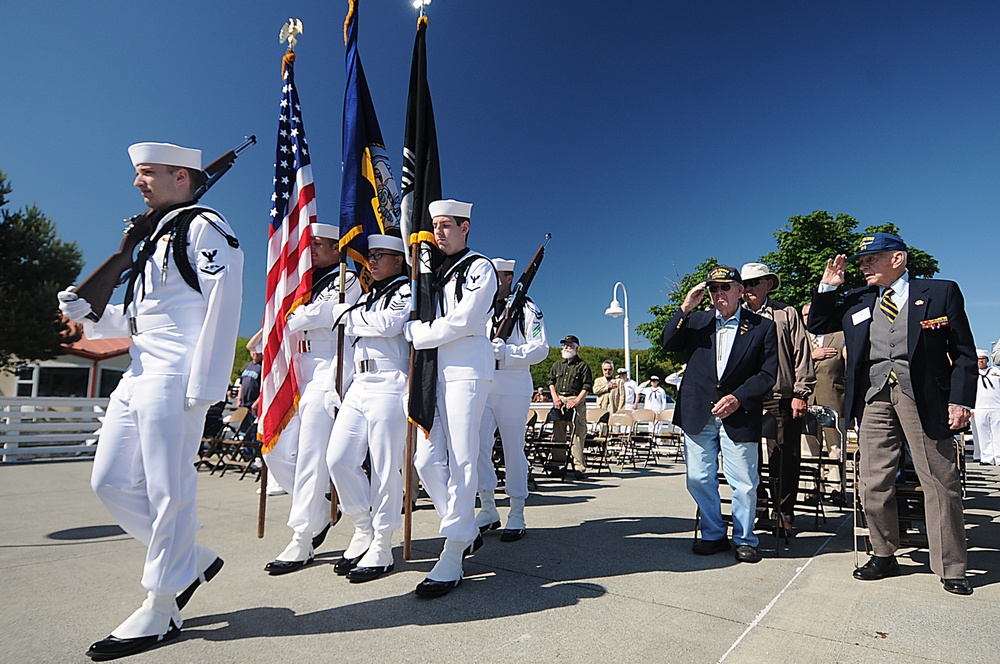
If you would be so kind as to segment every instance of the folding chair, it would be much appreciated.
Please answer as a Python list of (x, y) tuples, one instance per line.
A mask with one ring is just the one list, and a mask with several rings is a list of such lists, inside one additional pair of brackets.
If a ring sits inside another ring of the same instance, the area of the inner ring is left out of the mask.
[(661, 448), (665, 450), (673, 447), (675, 463), (682, 460), (684, 452), (682, 431), (673, 422), (673, 410), (665, 410), (657, 414), (653, 429), (654, 453), (654, 463), (659, 454), (657, 450)]
[(632, 426), (619, 459), (619, 465), (624, 469), (625, 464), (630, 460), (633, 468), (637, 467), (636, 463), (641, 454), (646, 467), (653, 452), (653, 427), (656, 417), (656, 413), (648, 409), (636, 409), (631, 412)]
[[(607, 410), (599, 408), (590, 408), (587, 412), (587, 434), (584, 444), (584, 453), (591, 461), (587, 462), (588, 468), (596, 466), (598, 476), (603, 468), (607, 467), (610, 475), (610, 466), (607, 461), (608, 422), (610, 414)], [(592, 462), (596, 457), (596, 463)]]
[(606, 449), (606, 454), (609, 460), (613, 456), (621, 457), (626, 448), (633, 423), (632, 417), (630, 413), (634, 411), (623, 410), (615, 413), (610, 414), (608, 422), (608, 431), (605, 445)]

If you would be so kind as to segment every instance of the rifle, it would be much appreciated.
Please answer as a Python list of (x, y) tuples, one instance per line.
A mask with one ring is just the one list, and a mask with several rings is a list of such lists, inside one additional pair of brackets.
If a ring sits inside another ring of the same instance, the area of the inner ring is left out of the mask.
[(495, 339), (506, 341), (512, 333), (518, 314), (523, 307), (528, 290), (544, 256), (544, 248), (552, 237), (551, 233), (546, 233), (544, 242), (539, 248), (531, 261), (512, 289), (506, 300), (506, 304), (501, 321), (496, 330)]
[[(115, 288), (123, 282), (123, 276), (133, 265), (133, 255), (136, 248), (160, 222), (164, 216), (178, 206), (172, 206), (159, 210), (149, 209), (126, 220), (127, 227), (118, 250), (107, 259), (74, 289), (76, 294), (91, 304), (92, 312), (86, 317), (97, 323), (105, 310)], [(256, 137), (252, 135), (236, 148), (229, 151), (205, 167), (206, 181), (195, 191), (192, 201), (182, 204), (186, 206), (197, 202), (233, 165), (238, 155), (247, 148), (256, 143)]]

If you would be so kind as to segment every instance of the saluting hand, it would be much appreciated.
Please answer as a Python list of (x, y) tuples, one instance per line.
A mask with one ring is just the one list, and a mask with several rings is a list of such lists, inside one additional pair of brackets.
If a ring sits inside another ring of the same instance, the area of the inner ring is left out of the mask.
[(692, 288), (685, 297), (685, 299), (680, 308), (684, 314), (688, 314), (695, 309), (702, 300), (707, 286), (706, 282), (701, 282)]
[(828, 259), (826, 268), (821, 281), (823, 284), (837, 288), (844, 283), (846, 270), (847, 259), (846, 255), (839, 254), (833, 259)]

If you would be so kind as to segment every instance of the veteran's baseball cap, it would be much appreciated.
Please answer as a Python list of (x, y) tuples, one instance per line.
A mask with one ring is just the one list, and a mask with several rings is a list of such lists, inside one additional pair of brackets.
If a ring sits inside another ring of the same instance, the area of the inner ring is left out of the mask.
[(742, 279), (738, 270), (729, 266), (718, 266), (710, 270), (707, 274), (706, 279), (706, 283), (731, 283), (733, 282), (742, 284)]
[(849, 260), (854, 261), (864, 255), (879, 253), (887, 251), (906, 251), (907, 247), (901, 238), (893, 234), (882, 232), (875, 232), (863, 236), (859, 242), (858, 251)]

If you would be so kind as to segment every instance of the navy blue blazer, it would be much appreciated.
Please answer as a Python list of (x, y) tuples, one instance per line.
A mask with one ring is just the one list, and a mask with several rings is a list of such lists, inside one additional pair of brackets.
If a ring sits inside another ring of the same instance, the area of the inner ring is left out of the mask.
[[(957, 283), (952, 281), (909, 277), (907, 351), (912, 384), (923, 431), (932, 439), (943, 440), (955, 434), (949, 427), (948, 404), (957, 404), (971, 409), (975, 403), (977, 383), (977, 360), (973, 336), (964, 306), (964, 299)], [(843, 330), (847, 349), (846, 386), (846, 411), (849, 425), (855, 418), (860, 422), (866, 392), (870, 386), (869, 372), (870, 327), (880, 291), (878, 286), (867, 286), (847, 293), (840, 302), (839, 292), (813, 293), (808, 329), (816, 335)]]
[(743, 308), (736, 338), (723, 375), (717, 379), (715, 343), (717, 313), (713, 310), (694, 312), (686, 316), (680, 311), (672, 317), (662, 333), (661, 341), (664, 351), (682, 351), (687, 358), (687, 364), (678, 393), (673, 422), (689, 434), (697, 434), (708, 424), (714, 404), (725, 395), (733, 394), (739, 401), (741, 407), (722, 421), (729, 438), (737, 442), (759, 442), (761, 438), (763, 403), (776, 383), (778, 367), (776, 327), (772, 321)]

